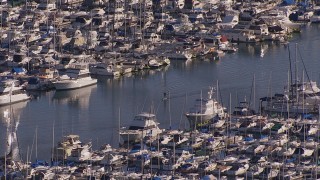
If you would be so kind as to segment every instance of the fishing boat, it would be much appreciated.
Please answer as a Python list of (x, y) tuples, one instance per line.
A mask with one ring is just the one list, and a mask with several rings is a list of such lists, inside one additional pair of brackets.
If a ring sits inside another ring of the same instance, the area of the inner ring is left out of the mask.
[(55, 87), (56, 90), (67, 90), (76, 89), (97, 84), (97, 79), (95, 79), (91, 78), (89, 70), (87, 66), (88, 65), (76, 65), (72, 66), (68, 66), (70, 67), (66, 70), (66, 74), (63, 75), (59, 77), (57, 81), (53, 83)]
[(225, 109), (218, 101), (213, 98), (213, 88), (211, 87), (208, 93), (208, 98), (206, 99), (202, 98), (196, 100), (194, 107), (190, 109), (190, 111), (186, 113), (186, 116), (189, 122), (190, 128), (194, 129), (198, 123), (202, 124), (202, 125), (210, 120), (214, 117), (217, 116), (221, 118), (225, 118), (226, 116)]
[(30, 99), (30, 96), (28, 96), (18, 80), (12, 79), (7, 79), (0, 82), (0, 106), (2, 105), (6, 105), (15, 103), (28, 100)]
[(136, 115), (128, 128), (122, 128), (119, 133), (122, 138), (125, 142), (128, 141), (130, 142), (135, 141), (139, 141), (144, 138), (148, 136), (149, 137), (155, 137), (162, 132), (164, 132), (158, 126), (159, 123), (157, 123), (155, 114), (150, 113), (143, 113)]

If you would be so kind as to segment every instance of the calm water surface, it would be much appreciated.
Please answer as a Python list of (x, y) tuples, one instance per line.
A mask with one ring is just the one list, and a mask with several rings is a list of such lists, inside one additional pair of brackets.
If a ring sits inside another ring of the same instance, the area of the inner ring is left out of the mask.
[[(154, 111), (162, 128), (184, 128), (189, 126), (184, 114), (193, 104), (194, 100), (202, 95), (206, 96), (208, 86), (215, 86), (218, 80), (223, 104), (228, 108), (231, 94), (231, 106), (246, 98), (249, 102), (254, 76), (255, 78), (255, 99), (271, 94), (283, 92), (283, 87), (287, 82), (289, 67), (288, 46), (290, 47), (292, 62), (298, 66), (298, 77), (302, 77), (303, 68), (302, 61), (298, 53), (297, 62), (295, 63), (295, 44), (297, 43), (310, 78), (319, 82), (320, 54), (320, 25), (312, 25), (303, 29), (302, 33), (294, 35), (288, 45), (268, 43), (253, 45), (239, 44), (239, 52), (232, 54), (227, 54), (218, 61), (197, 61), (189, 62), (173, 61), (169, 67), (158, 71), (147, 71), (134, 75), (123, 77), (118, 79), (98, 78), (98, 85), (66, 92), (49, 92), (38, 94), (36, 98), (28, 102), (19, 103), (12, 106), (13, 112), (13, 119), (18, 122), (17, 137), (22, 160), (26, 160), (27, 151), (31, 152), (31, 158), (50, 160), (52, 146), (58, 142), (62, 136), (70, 133), (79, 134), (83, 141), (92, 141), (94, 149), (105, 143), (109, 143), (114, 146), (118, 146), (118, 135), (117, 130), (120, 122), (121, 126), (125, 126), (130, 123), (135, 114), (144, 111)], [(7, 125), (2, 112), (10, 107), (0, 107), (1, 116), (0, 127), (0, 153), (3, 154), (7, 147), (6, 142), (6, 133)], [(162, 101), (164, 91), (170, 92), (170, 100)], [(258, 101), (251, 101), (258, 110)]]

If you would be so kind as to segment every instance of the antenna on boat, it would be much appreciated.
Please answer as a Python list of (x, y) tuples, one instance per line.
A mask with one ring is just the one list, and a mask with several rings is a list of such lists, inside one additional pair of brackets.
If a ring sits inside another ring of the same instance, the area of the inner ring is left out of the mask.
[[(208, 99), (212, 99), (213, 91), (213, 87), (209, 87), (210, 89), (208, 93)], [(202, 94), (202, 91), (201, 92)], [(202, 99), (202, 96), (201, 97)]]
[(217, 79), (216, 86), (216, 96), (217, 100), (216, 98), (217, 102), (219, 98), (219, 81)]
[(142, 108), (141, 111), (142, 112), (146, 103), (147, 97), (146, 95)]

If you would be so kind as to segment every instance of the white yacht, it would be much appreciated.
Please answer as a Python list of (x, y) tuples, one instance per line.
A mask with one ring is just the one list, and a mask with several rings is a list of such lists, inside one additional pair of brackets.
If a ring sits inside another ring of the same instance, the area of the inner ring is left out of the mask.
[(115, 65), (111, 64), (99, 63), (91, 67), (90, 68), (90, 73), (94, 75), (112, 76), (120, 76), (120, 68), (117, 68)]
[(155, 137), (162, 132), (164, 132), (158, 126), (159, 123), (157, 123), (155, 115), (150, 113), (142, 113), (137, 115), (136, 115), (128, 128), (122, 128), (119, 133), (122, 138), (125, 142), (139, 141), (144, 138), (148, 136), (149, 137)]
[(28, 96), (18, 80), (11, 79), (7, 79), (0, 82), (0, 105), (6, 105), (15, 103), (28, 100), (30, 99), (30, 96)]
[(163, 54), (162, 55), (167, 57), (170, 60), (183, 60), (188, 61), (186, 60), (191, 60), (192, 56), (192, 54), (186, 50), (183, 50), (183, 48), (180, 52), (180, 50), (168, 52), (166, 52)]
[(209, 92), (208, 93), (208, 98), (206, 99), (202, 98), (198, 99), (196, 99), (196, 102), (193, 108), (191, 108), (189, 112), (186, 113), (187, 118), (189, 122), (191, 130), (192, 129), (194, 129), (196, 124), (204, 124), (210, 120), (213, 119), (214, 116), (218, 116), (220, 118), (224, 118), (226, 117), (225, 108), (221, 105), (212, 97), (213, 93), (213, 88), (211, 87)]
[(76, 89), (92, 85), (97, 84), (97, 79), (95, 79), (91, 78), (89, 70), (87, 67), (87, 65), (70, 65), (68, 69), (66, 70), (66, 74), (59, 77), (57, 81), (53, 83), (57, 91), (58, 90), (67, 90)]

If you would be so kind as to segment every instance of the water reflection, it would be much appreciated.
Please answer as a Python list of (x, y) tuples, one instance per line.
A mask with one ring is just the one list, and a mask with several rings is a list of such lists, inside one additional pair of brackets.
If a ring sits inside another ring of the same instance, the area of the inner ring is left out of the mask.
[(75, 105), (82, 108), (88, 108), (90, 100), (91, 95), (93, 91), (96, 91), (97, 87), (95, 84), (94, 86), (90, 86), (74, 90), (62, 91), (56, 91), (54, 95), (53, 96), (52, 101), (55, 103), (62, 104), (66, 104)]
[(263, 58), (265, 54), (266, 53), (268, 48), (268, 44), (261, 44), (260, 57)]
[(10, 154), (13, 160), (20, 160), (20, 156), (18, 138), (17, 134), (18, 128), (20, 121), (20, 116), (23, 110), (26, 106), (28, 102), (29, 101), (25, 101), (7, 106), (4, 106), (0, 107), (1, 120), (0, 129), (1, 134), (0, 139), (1, 139), (0, 143), (0, 147), (4, 147), (0, 149), (1, 154), (0, 156), (6, 155)]

